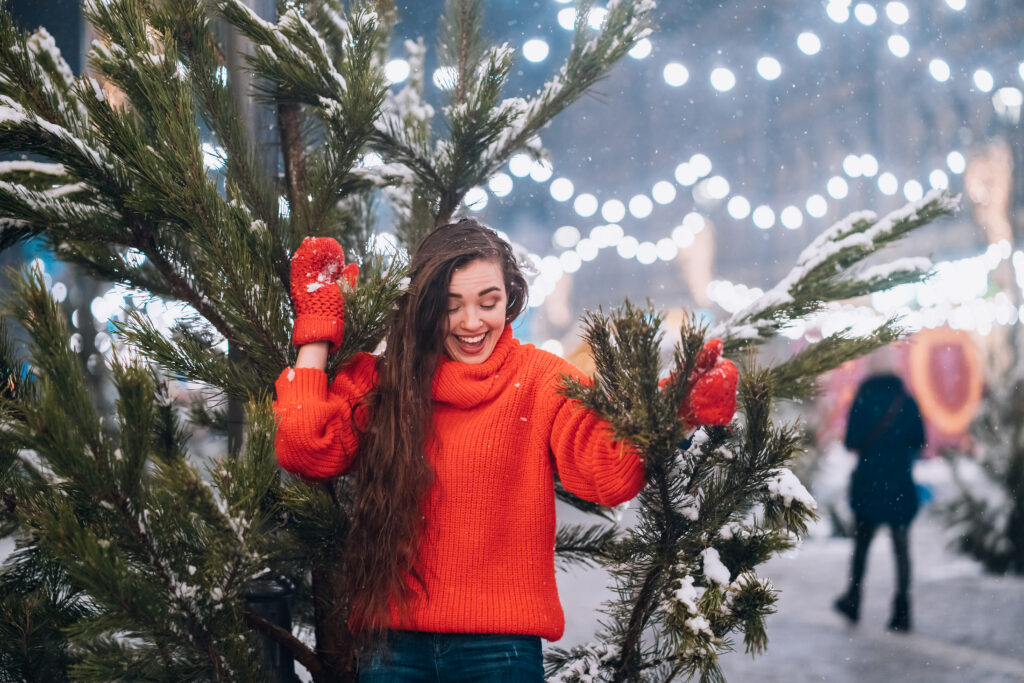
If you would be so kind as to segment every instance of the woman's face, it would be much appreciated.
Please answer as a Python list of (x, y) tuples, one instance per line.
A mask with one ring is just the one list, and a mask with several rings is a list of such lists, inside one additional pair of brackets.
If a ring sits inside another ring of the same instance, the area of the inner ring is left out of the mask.
[(477, 259), (454, 271), (451, 278), (448, 294), (448, 315), (444, 343), (448, 356), (456, 361), (472, 364), (482, 363), (490, 356), (504, 328), (507, 304), (507, 293), (501, 268), (498, 263), (481, 259)]

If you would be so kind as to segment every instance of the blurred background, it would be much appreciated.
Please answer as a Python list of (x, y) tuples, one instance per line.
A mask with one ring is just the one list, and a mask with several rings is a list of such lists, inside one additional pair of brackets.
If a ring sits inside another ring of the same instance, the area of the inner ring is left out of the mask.
[[(541, 133), (547, 157), (515, 156), (504, 170), (467, 195), (464, 211), (507, 234), (534, 269), (529, 310), (517, 335), (587, 367), (577, 328), (581, 312), (629, 299), (653, 301), (676, 327), (685, 309), (714, 324), (749, 303), (785, 276), (803, 249), (828, 226), (858, 210), (888, 213), (938, 187), (963, 194), (959, 214), (922, 229), (890, 251), (887, 257), (928, 256), (935, 262), (934, 278), (827, 310), (808, 324), (786, 330), (786, 345), (768, 350), (780, 357), (840, 328), (868, 329), (885, 316), (901, 314), (910, 333), (908, 341), (844, 366), (824, 379), (816, 402), (785, 409), (805, 423), (807, 454), (796, 470), (818, 499), (823, 520), (797, 556), (775, 560), (766, 572), (785, 592), (766, 657), (725, 662), (730, 680), (1024, 681), (1024, 564), (1002, 564), (955, 551), (971, 533), (1003, 533), (1002, 548), (1024, 547), (1024, 521), (1012, 523), (1024, 503), (1019, 410), (1013, 382), (1024, 377), (1019, 324), (1024, 315), (1024, 137), (1021, 126), (1024, 80), (1024, 4), (1019, 0), (828, 0), (775, 2), (664, 0), (655, 14), (660, 26), (588, 97)], [(894, 636), (882, 630), (893, 570), (887, 540), (877, 540), (871, 554), (865, 623), (851, 631), (829, 608), (845, 582), (850, 518), (844, 487), (856, 457), (840, 446), (852, 397), (863, 378), (882, 371), (898, 375), (920, 405), (929, 441), (916, 471), (925, 511), (912, 536), (917, 617), (913, 634)], [(486, 4), (486, 32), (493, 43), (507, 42), (520, 52), (511, 85), (522, 94), (540, 89), (569, 52), (575, 5), (561, 0), (494, 0)], [(31, 244), (0, 255), (4, 266), (39, 259), (57, 297), (74, 310), (75, 340), (85, 360), (98, 374), (114, 343), (109, 324), (131, 300), (131, 291), (87, 279)], [(441, 2), (398, 1), (400, 21), (385, 74), (397, 88), (410, 76), (402, 39), (427, 38), (426, 96), (441, 107), (449, 78), (432, 49)], [(23, 29), (45, 26), (76, 73), (87, 68), (85, 56), (92, 39), (76, 0), (7, 0)], [(590, 634), (602, 584), (600, 576), (561, 576), (570, 620), (566, 646)], [(987, 532), (973, 530), (950, 509), (970, 494), (989, 503)], [(146, 311), (168, 326), (182, 310), (156, 301)], [(222, 162), (211, 140), (207, 164), (214, 174)], [(588, 20), (600, 26), (603, 4), (598, 1)], [(266, 13), (273, 0), (252, 0), (253, 9)], [(385, 220), (377, 239), (389, 242)]]

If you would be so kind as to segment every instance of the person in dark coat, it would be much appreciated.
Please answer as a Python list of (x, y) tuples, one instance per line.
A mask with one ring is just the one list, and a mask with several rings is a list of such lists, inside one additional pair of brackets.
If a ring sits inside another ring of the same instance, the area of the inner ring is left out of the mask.
[(835, 608), (852, 622), (857, 623), (869, 545), (880, 525), (890, 526), (897, 571), (896, 591), (889, 630), (908, 631), (911, 626), (909, 597), (910, 567), (908, 534), (910, 525), (918, 510), (918, 499), (912, 476), (912, 464), (925, 444), (924, 428), (919, 408), (898, 377), (892, 374), (870, 376), (859, 387), (850, 410), (845, 441), (846, 448), (858, 454), (858, 463), (851, 477), (849, 496), (855, 519), (855, 543), (848, 591), (835, 602)]

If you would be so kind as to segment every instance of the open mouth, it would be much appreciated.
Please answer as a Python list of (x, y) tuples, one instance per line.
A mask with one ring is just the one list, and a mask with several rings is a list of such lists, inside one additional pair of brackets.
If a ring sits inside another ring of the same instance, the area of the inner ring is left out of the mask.
[(465, 355), (475, 355), (483, 350), (488, 333), (484, 332), (473, 336), (457, 335), (452, 335), (458, 343), (459, 348)]

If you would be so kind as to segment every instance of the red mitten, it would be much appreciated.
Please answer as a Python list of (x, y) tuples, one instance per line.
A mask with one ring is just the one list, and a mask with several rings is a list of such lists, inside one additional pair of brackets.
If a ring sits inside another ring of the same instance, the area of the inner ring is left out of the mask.
[(291, 293), (296, 312), (293, 334), (293, 342), (296, 346), (319, 341), (330, 341), (330, 352), (336, 351), (342, 343), (344, 327), (344, 300), (337, 285), (343, 278), (350, 287), (355, 287), (359, 267), (354, 263), (345, 265), (343, 249), (337, 241), (331, 238), (306, 237), (291, 259)]
[(736, 393), (738, 382), (738, 373), (734, 364), (727, 359), (721, 357), (723, 346), (721, 339), (715, 338), (706, 343), (699, 353), (691, 380), (691, 387), (689, 395), (680, 408), (679, 415), (687, 425), (725, 425), (730, 422), (736, 410)]

